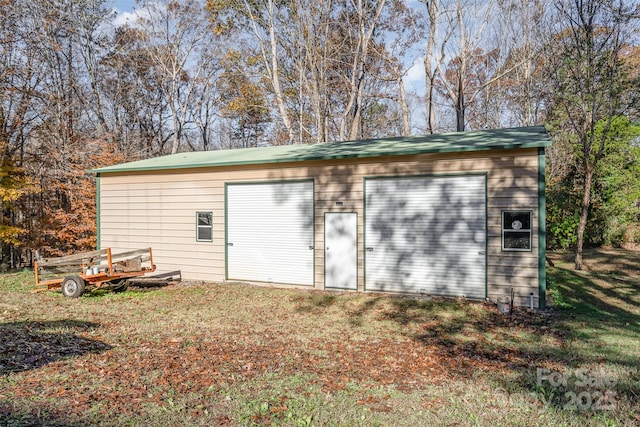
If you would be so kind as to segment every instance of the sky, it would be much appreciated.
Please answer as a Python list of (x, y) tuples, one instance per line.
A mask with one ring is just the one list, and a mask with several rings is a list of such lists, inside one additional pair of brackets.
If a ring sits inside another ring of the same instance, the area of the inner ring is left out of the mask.
[(115, 17), (114, 23), (116, 26), (126, 23), (127, 19), (131, 19), (133, 10), (136, 5), (135, 0), (113, 0), (112, 5), (117, 12), (116, 19)]
[(131, 12), (133, 9), (135, 5), (135, 0), (114, 0), (113, 3), (113, 7), (119, 11), (117, 12)]

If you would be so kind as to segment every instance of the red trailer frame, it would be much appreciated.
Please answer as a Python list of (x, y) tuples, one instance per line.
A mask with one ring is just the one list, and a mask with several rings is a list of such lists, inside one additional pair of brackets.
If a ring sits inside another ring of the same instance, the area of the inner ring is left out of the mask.
[(153, 262), (152, 249), (149, 248), (112, 254), (110, 247), (105, 249), (60, 257), (40, 259), (35, 262), (34, 269), (36, 286), (35, 291), (43, 291), (53, 289), (61, 289), (64, 295), (71, 298), (79, 297), (87, 289), (109, 288), (115, 291), (122, 291), (128, 287), (129, 279), (155, 271), (156, 267)]

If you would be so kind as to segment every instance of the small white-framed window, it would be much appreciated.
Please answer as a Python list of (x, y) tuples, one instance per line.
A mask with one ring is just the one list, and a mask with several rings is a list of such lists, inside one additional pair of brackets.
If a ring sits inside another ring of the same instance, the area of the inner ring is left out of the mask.
[(197, 211), (196, 214), (196, 241), (203, 242), (211, 242), (213, 239), (213, 213), (209, 211), (208, 212), (202, 211)]
[(532, 251), (532, 211), (528, 210), (510, 210), (508, 211), (502, 211), (502, 251)]

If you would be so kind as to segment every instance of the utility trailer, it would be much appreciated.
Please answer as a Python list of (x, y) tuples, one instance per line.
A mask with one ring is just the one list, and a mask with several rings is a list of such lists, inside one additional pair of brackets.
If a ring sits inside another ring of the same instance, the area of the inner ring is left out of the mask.
[(43, 291), (53, 289), (61, 289), (63, 295), (73, 298), (77, 298), (87, 289), (107, 288), (117, 292), (127, 290), (130, 279), (155, 271), (156, 267), (153, 263), (152, 249), (149, 248), (112, 254), (111, 248), (60, 257), (45, 258), (36, 260), (34, 267), (36, 286), (35, 291)]

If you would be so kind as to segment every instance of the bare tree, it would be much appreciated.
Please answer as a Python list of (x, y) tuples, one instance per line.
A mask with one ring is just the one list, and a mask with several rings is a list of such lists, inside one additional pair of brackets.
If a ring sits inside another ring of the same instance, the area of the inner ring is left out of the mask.
[(166, 141), (164, 119), (168, 110), (167, 103), (159, 80), (155, 74), (155, 70), (146, 50), (142, 45), (143, 35), (139, 29), (128, 26), (116, 27), (112, 37), (110, 53), (101, 60), (102, 69), (101, 90), (113, 122), (114, 139), (120, 151), (126, 153), (129, 158), (144, 158), (162, 152)]
[[(453, 33), (454, 27), (453, 23), (449, 18), (449, 14), (443, 12), (448, 8), (448, 4), (442, 0), (422, 0), (427, 8), (427, 19), (426, 26), (428, 30), (426, 41), (424, 60), (425, 80), (425, 97), (426, 119), (426, 127), (427, 133), (432, 134), (436, 132), (436, 89), (438, 82), (438, 74), (444, 60), (447, 46)], [(442, 28), (440, 24), (441, 19), (447, 19)]]
[(246, 55), (246, 49), (236, 51), (228, 51), (222, 62), (222, 72), (217, 82), (217, 90), (220, 94), (221, 99), (220, 108), (221, 115), (225, 120), (225, 127), (230, 133), (228, 137), (231, 146), (243, 148), (254, 147), (263, 142), (265, 130), (271, 118), (267, 98), (258, 80), (253, 77), (260, 72), (253, 69), (258, 67), (254, 58)]
[(540, 124), (544, 119), (552, 90), (550, 81), (545, 75), (548, 60), (546, 56), (545, 47), (551, 40), (551, 28), (549, 20), (549, 5), (545, 2), (539, 0), (528, 2), (523, 2), (512, 0), (498, 0), (499, 33), (506, 48), (507, 56), (502, 66), (512, 70), (500, 83), (500, 90), (498, 95), (506, 110), (507, 122), (500, 124), (508, 126), (530, 126)]
[(403, 1), (391, 0), (387, 5), (385, 12), (381, 17), (378, 27), (376, 40), (372, 45), (373, 53), (369, 62), (374, 63), (379, 62), (380, 66), (370, 66), (370, 71), (375, 79), (391, 83), (394, 89), (375, 92), (371, 94), (373, 98), (380, 99), (387, 98), (398, 104), (401, 113), (402, 127), (401, 135), (411, 135), (411, 120), (407, 96), (404, 83), (404, 78), (412, 65), (406, 63), (413, 50), (421, 40), (424, 24), (415, 10), (409, 7)]
[(44, 77), (40, 70), (36, 44), (31, 42), (30, 37), (33, 28), (29, 25), (32, 21), (28, 18), (29, 10), (23, 2), (18, 2), (10, 8), (0, 8), (0, 144), (2, 144), (2, 156), (8, 156), (16, 161), (18, 165), (22, 165), (25, 149), (25, 144), (31, 132), (40, 122), (40, 109), (42, 105), (38, 98), (38, 89)]
[(216, 119), (220, 115), (218, 106), (222, 103), (219, 94), (216, 89), (216, 83), (221, 72), (221, 67), (217, 58), (210, 49), (208, 52), (204, 52), (198, 60), (202, 62), (201, 67), (202, 70), (199, 76), (194, 93), (193, 100), (190, 104), (192, 110), (190, 114), (197, 128), (197, 134), (202, 147), (205, 151), (215, 148), (216, 144), (214, 138), (214, 127)]
[(103, 135), (113, 141), (114, 134), (112, 124), (108, 120), (103, 91), (101, 89), (103, 70), (101, 64), (102, 60), (108, 53), (108, 48), (110, 40), (108, 34), (102, 29), (113, 16), (112, 12), (104, 6), (104, 0), (83, 0), (79, 2), (83, 7), (79, 8), (74, 14), (78, 40), (77, 47), (85, 69), (81, 72), (86, 77), (86, 82), (81, 83), (88, 85), (83, 101), (83, 108), (88, 112), (88, 119), (97, 122), (94, 126), (100, 129)]
[[(330, 140), (330, 106), (329, 95), (330, 89), (329, 80), (332, 66), (336, 52), (332, 48), (333, 23), (332, 14), (333, 0), (320, 0), (313, 2), (302, 0), (296, 0), (295, 5), (297, 13), (297, 19), (292, 24), (289, 39), (298, 41), (297, 45), (293, 44), (288, 52), (290, 56), (296, 58), (295, 62), (298, 85), (299, 124), (300, 128), (299, 137), (300, 141), (305, 141), (304, 134), (314, 135), (314, 142), (322, 142)], [(309, 99), (311, 118), (311, 123), (307, 124), (304, 113), (305, 98)]]
[(364, 0), (350, 0), (351, 10), (347, 10), (343, 16), (344, 23), (355, 30), (352, 41), (350, 71), (348, 78), (348, 99), (342, 114), (339, 135), (339, 140), (352, 139), (357, 139), (359, 133), (364, 91), (364, 82), (366, 74), (366, 64), (369, 59), (371, 42), (385, 5), (385, 0), (379, 0), (369, 3)]
[(273, 0), (268, 0), (233, 2), (228, 2), (221, 0), (208, 0), (207, 6), (219, 28), (229, 31), (248, 26), (251, 38), (257, 44), (266, 79), (269, 81), (275, 104), (287, 134), (287, 143), (293, 143), (295, 139), (294, 128), (282, 87), (283, 74), (282, 63), (284, 59), (280, 51), (282, 31), (289, 25), (290, 12), (289, 3), (278, 3)]
[(138, 19), (135, 24), (143, 32), (142, 45), (160, 83), (160, 87), (164, 96), (171, 115), (171, 130), (172, 140), (170, 152), (175, 154), (179, 150), (183, 131), (189, 120), (189, 103), (192, 102), (195, 88), (204, 65), (198, 58), (200, 50), (213, 44), (211, 27), (200, 2), (193, 0), (184, 1), (164, 0), (160, 2), (145, 1), (138, 12)]
[[(213, 21), (218, 23), (221, 32), (235, 32), (236, 40), (231, 49), (237, 49), (239, 43), (256, 45), (255, 51), (245, 51), (248, 58), (258, 57), (263, 69), (263, 76), (254, 77), (254, 84), (268, 83), (265, 90), (284, 125), (284, 133), (277, 127), (272, 130), (271, 143), (320, 141), (354, 139), (363, 136), (364, 105), (373, 105), (372, 99), (385, 99), (404, 104), (405, 118), (408, 123), (408, 110), (400, 86), (404, 68), (396, 56), (400, 52), (391, 45), (405, 43), (402, 37), (410, 32), (405, 18), (408, 14), (404, 2), (381, 0), (370, 2), (355, 0), (346, 2), (297, 0), (292, 2), (278, 3), (269, 1), (233, 3), (220, 0), (209, 0), (208, 5)], [(376, 79), (393, 82), (395, 89), (375, 83)], [(388, 44), (383, 35), (396, 30), (397, 35), (388, 37)], [(395, 11), (403, 14), (394, 16)]]
[[(494, 2), (481, 2), (474, 0), (457, 0), (454, 8), (443, 12), (448, 18), (448, 25), (452, 25), (456, 29), (452, 33), (458, 46), (452, 55), (448, 74), (443, 67), (445, 61), (438, 61), (436, 65), (440, 81), (445, 92), (452, 103), (456, 114), (456, 130), (461, 131), (465, 130), (465, 111), (468, 105), (479, 93), (479, 88), (473, 93), (469, 93), (467, 85), (467, 74), (473, 58), (477, 53), (482, 42), (485, 30), (489, 22)], [(443, 41), (441, 45), (441, 59), (444, 59), (447, 46)], [(490, 84), (490, 80), (484, 84)]]

